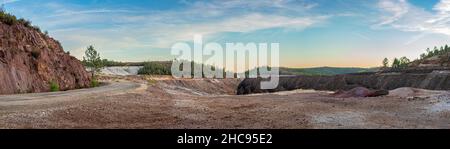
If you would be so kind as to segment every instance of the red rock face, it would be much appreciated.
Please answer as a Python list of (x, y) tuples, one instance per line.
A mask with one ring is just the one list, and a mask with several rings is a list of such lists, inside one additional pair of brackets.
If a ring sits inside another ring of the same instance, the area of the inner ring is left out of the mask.
[(79, 60), (65, 53), (59, 42), (37, 31), (18, 24), (14, 25), (7, 25), (1, 22), (0, 23), (0, 94), (30, 93), (33, 92), (45, 92), (50, 91), (50, 82), (53, 81), (59, 85), (61, 90), (67, 90), (81, 88), (85, 88), (90, 86), (91, 77)]

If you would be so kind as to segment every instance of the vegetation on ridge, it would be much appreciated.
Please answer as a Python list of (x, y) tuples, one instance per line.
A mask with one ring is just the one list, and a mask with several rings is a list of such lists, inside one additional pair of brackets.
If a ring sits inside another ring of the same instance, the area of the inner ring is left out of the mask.
[[(20, 24), (26, 27), (37, 31), (41, 33), (42, 33), (40, 28), (37, 26), (33, 26), (31, 21), (27, 20), (23, 18), (18, 18), (15, 16), (5, 11), (3, 7), (0, 7), (0, 22), (3, 22), (4, 24), (11, 25)], [(48, 34), (47, 30), (46, 32), (46, 36)]]
[[(442, 45), (439, 49), (436, 45), (433, 49), (434, 50), (430, 50), (430, 48), (427, 48), (424, 53), (421, 54), (419, 59), (413, 60), (415, 61), (410, 61), (407, 57), (395, 58), (393, 60), (390, 68), (399, 69), (408, 67), (412, 62), (425, 60), (425, 59), (446, 54), (450, 54), (450, 47), (447, 45), (443, 46)], [(389, 65), (389, 61), (386, 57), (384, 60), (383, 58), (382, 64), (383, 68), (389, 68), (388, 63)]]
[[(279, 67), (280, 75), (297, 75), (316, 76), (328, 76), (345, 74), (358, 73), (370, 72), (374, 72), (378, 70), (377, 68), (366, 68), (346, 67), (325, 67), (305, 68), (293, 68)], [(245, 75), (248, 76), (249, 72), (248, 70)], [(257, 69), (253, 69), (249, 71), (254, 71)], [(259, 73), (260, 72), (256, 73), (259, 74)]]
[(433, 56), (445, 54), (449, 52), (450, 52), (450, 47), (447, 45), (443, 46), (442, 46), (439, 48), (435, 46), (432, 51), (431, 49), (430, 51), (430, 48), (428, 48), (426, 49), (426, 53), (421, 54), (420, 56), (420, 60), (427, 58), (433, 57)]

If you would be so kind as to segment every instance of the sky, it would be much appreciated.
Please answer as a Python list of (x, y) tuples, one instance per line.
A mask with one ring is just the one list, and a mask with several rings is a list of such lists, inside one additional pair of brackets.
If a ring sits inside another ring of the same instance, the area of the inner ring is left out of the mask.
[(415, 59), (429, 47), (440, 46), (450, 43), (450, 0), (196, 0), (41, 0), (0, 0), (4, 5), (6, 10), (14, 15), (28, 19), (43, 30), (47, 30), (51, 36), (60, 41), (66, 52), (70, 51), (71, 55), (81, 59), (87, 46), (92, 45), (101, 53), (102, 58), (120, 61), (148, 61), (171, 60), (170, 49), (174, 43), (193, 41), (193, 34), (202, 34), (205, 42), (215, 42), (223, 44), (230, 42), (280, 43), (280, 57), (282, 66), (299, 68), (328, 66), (335, 67), (373, 67), (380, 66), (382, 60), (386, 57), (390, 59), (405, 56), (411, 59)]

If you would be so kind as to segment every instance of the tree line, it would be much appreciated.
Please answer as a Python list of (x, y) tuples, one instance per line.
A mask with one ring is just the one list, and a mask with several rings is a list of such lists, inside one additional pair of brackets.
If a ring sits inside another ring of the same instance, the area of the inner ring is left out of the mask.
[(421, 60), (427, 58), (432, 57), (438, 55), (446, 54), (446, 53), (450, 52), (450, 47), (447, 45), (444, 46), (442, 46), (439, 48), (435, 46), (432, 51), (429, 47), (428, 49), (427, 47), (426, 52), (421, 54), (420, 57)]
[[(394, 58), (391, 65), (390, 66), (392, 68), (404, 68), (408, 67), (408, 66), (411, 61), (406, 57), (403, 57), (399, 58)], [(389, 60), (386, 58), (385, 58), (382, 63), (383, 63), (383, 68), (387, 68), (389, 67)]]
[[(411, 62), (406, 56), (399, 58), (395, 58), (393, 59), (391, 65), (388, 58), (384, 58), (382, 62), (383, 69), (384, 68), (389, 68), (387, 67), (396, 68), (406, 68)], [(440, 55), (447, 54), (450, 52), (450, 48), (448, 45), (442, 46), (439, 48), (436, 46), (435, 46), (432, 51), (430, 48), (428, 48), (424, 51), (426, 52), (421, 54), (419, 59), (416, 60), (423, 60), (431, 57)]]
[[(117, 66), (144, 66), (138, 70), (138, 74), (143, 75), (171, 75), (172, 61), (150, 62), (128, 63), (113, 61), (106, 59), (102, 59), (99, 54), (92, 45), (88, 46), (85, 52), (85, 56), (83, 57), (82, 64), (87, 67), (90, 72), (94, 81), (97, 77), (97, 75), (104, 67)], [(194, 67), (199, 67), (203, 68), (203, 66), (208, 66), (213, 68), (214, 70), (219, 69), (225, 73), (226, 73), (225, 69), (218, 68), (205, 64), (201, 64), (193, 61), (179, 60), (175, 60), (184, 64), (191, 64), (191, 75), (194, 76)], [(203, 76), (206, 75), (202, 73)], [(182, 68), (182, 64), (180, 67)]]

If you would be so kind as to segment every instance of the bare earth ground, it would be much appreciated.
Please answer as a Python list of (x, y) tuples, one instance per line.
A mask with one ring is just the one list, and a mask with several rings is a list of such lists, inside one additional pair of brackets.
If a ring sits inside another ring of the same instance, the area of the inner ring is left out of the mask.
[(235, 79), (217, 80), (175, 80), (168, 77), (104, 77), (110, 84), (98, 88), (52, 93), (0, 96), (0, 128), (226, 128), (358, 128), (450, 128), (450, 92), (401, 89), (392, 92), (391, 96), (370, 98), (348, 98), (344, 99), (332, 97), (329, 92), (322, 92), (301, 90), (268, 94), (241, 96), (232, 95), (240, 81)]

